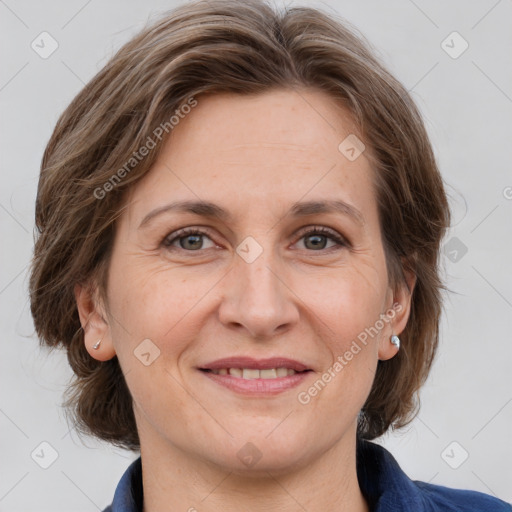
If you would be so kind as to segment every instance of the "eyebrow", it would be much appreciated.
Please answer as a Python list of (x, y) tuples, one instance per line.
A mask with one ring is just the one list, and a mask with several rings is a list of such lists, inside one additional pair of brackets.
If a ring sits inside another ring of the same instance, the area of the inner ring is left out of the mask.
[[(226, 222), (232, 220), (232, 215), (226, 210), (214, 203), (203, 201), (189, 201), (179, 201), (170, 203), (155, 209), (148, 213), (141, 222), (138, 229), (142, 228), (148, 224), (156, 217), (169, 212), (189, 213), (208, 218), (211, 218)], [(293, 217), (303, 217), (317, 214), (328, 213), (340, 213), (349, 217), (361, 225), (365, 223), (363, 215), (357, 208), (341, 200), (324, 200), (322, 201), (311, 201), (294, 203), (287, 214)]]

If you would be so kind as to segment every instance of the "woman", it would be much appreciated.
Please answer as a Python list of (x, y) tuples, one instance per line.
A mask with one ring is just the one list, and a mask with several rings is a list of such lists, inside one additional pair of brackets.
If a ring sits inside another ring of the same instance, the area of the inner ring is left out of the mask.
[(37, 239), (30, 283), (32, 313), (40, 339), (49, 346), (64, 346), (77, 379), (69, 396), (80, 430), (142, 454), (123, 475), (108, 511), (217, 510), (328, 510), (373, 511), (512, 510), (505, 502), (483, 494), (410, 481), (388, 451), (369, 441), (410, 422), (417, 409), (417, 393), (427, 376), (437, 347), (442, 285), (438, 275), (439, 245), (450, 219), (441, 178), (420, 115), (406, 90), (377, 61), (366, 44), (343, 24), (314, 9), (296, 8), (280, 13), (260, 1), (211, 0), (187, 3), (128, 42), (71, 103), (59, 120), (44, 155), (36, 205)]

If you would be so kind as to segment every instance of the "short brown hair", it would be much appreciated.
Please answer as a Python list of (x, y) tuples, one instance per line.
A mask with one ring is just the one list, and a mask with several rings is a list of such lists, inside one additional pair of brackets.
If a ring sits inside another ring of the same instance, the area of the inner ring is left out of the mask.
[(299, 7), (279, 10), (262, 1), (205, 0), (190, 2), (170, 12), (129, 41), (78, 94), (59, 119), (43, 155), (36, 205), (36, 226), (38, 231), (30, 279), (31, 310), (40, 341), (50, 347), (65, 346), (75, 378), (67, 399), (79, 429), (128, 449), (139, 449), (139, 440), (129, 391), (116, 357), (103, 363), (91, 358), (85, 348), (74, 293), (74, 284), (95, 281), (103, 294), (116, 220), (121, 213), (125, 195), (150, 169), (169, 134), (167, 129), (154, 149), (127, 169), (126, 164), (169, 118), (192, 98), (214, 93), (256, 94), (278, 88), (290, 89), (311, 88), (323, 91), (349, 109), (373, 160), (381, 229), (390, 283), (404, 283), (404, 269), (417, 275), (409, 321), (401, 337), (402, 347), (397, 355), (388, 361), (379, 361), (375, 381), (359, 417), (358, 435), (369, 440), (382, 435), (389, 427), (400, 428), (411, 421), (418, 409), (418, 392), (429, 372), (437, 348), (442, 286), (438, 266), (440, 242), (449, 223), (449, 210), (441, 178), (421, 116), (408, 92), (378, 61), (370, 44), (345, 21), (316, 9)]

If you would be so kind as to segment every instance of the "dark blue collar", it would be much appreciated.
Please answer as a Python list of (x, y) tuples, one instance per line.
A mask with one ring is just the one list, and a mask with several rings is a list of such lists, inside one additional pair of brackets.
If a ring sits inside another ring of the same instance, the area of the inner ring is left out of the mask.
[[(358, 440), (356, 452), (357, 474), (360, 488), (368, 503), (371, 512), (451, 512), (455, 510), (467, 512), (512, 512), (512, 506), (496, 498), (478, 492), (452, 489), (436, 485), (411, 480), (405, 475), (392, 455), (381, 446), (368, 441)], [(103, 512), (142, 512), (143, 495), (141, 458), (140, 457), (130, 465), (122, 477), (115, 492), (113, 503)]]

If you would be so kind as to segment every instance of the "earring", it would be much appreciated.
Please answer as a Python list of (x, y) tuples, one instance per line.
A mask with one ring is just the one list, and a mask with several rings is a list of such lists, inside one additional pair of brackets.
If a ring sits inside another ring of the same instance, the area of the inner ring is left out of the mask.
[(398, 336), (396, 335), (392, 335), (390, 339), (391, 343), (397, 347), (397, 349), (400, 349), (400, 340)]
[(95, 350), (98, 350), (101, 342), (102, 341), (101, 339), (99, 340), (94, 344), (92, 348)]

